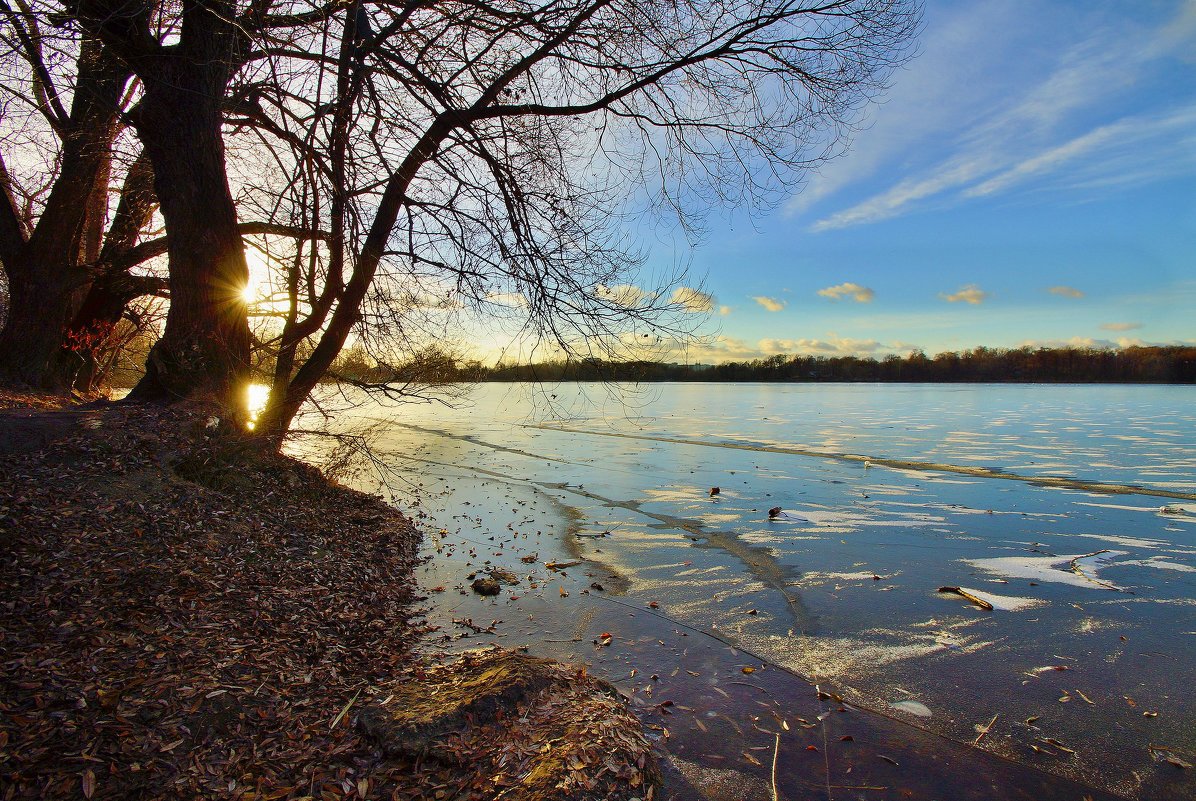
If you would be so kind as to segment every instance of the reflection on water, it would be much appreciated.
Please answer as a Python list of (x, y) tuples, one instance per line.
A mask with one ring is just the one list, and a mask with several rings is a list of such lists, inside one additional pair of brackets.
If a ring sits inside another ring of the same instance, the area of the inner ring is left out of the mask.
[[(401, 481), (393, 501), (445, 537), (429, 578), (447, 589), (433, 598), (447, 614), (471, 599), (460, 574), (518, 554), (538, 556), (502, 599), (514, 617), (534, 616), (543, 645), (565, 626), (558, 590), (590, 593), (588, 578), (566, 589), (541, 562), (580, 554), (621, 577), (618, 584), (594, 567), (603, 597), (616, 590), (619, 602), (715, 635), (803, 676), (831, 682), (846, 700), (968, 743), (995, 753), (1134, 797), (1184, 797), (1194, 790), (1187, 773), (1158, 758), (1156, 746), (1195, 756), (1196, 706), (1188, 690), (1196, 680), (1196, 505), (1189, 499), (1124, 495), (794, 453), (847, 454), (1150, 487), (1178, 495), (1196, 492), (1196, 400), (1190, 388), (1143, 386), (666, 385), (623, 399), (602, 388), (566, 385), (545, 391), (537, 408), (528, 387), (486, 384), (462, 407), (414, 406), (388, 412), (371, 404), (336, 417), (338, 426), (367, 419), (385, 420), (377, 442)], [(994, 607), (988, 611), (962, 595), (936, 590), (956, 586)], [(771, 520), (766, 511), (778, 505), (785, 513)]]

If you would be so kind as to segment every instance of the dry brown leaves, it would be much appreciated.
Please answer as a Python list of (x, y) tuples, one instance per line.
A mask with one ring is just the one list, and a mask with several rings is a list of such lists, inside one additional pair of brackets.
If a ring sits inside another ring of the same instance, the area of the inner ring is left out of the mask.
[[(573, 799), (617, 799), (653, 797), (659, 776), (651, 744), (626, 703), (613, 688), (572, 666), (557, 664), (547, 667), (552, 675), (548, 686), (519, 703), (511, 714), (498, 714), (496, 720), (447, 737), (438, 749), (451, 753), (453, 759), (412, 764), (405, 783), (400, 770), (394, 773), (401, 797), (468, 800), (511, 799), (526, 801)], [(424, 673), (423, 680), (429, 688), (452, 687), (472, 672), (456, 663)], [(484, 668), (488, 656), (480, 656)]]
[(238, 471), (233, 487), (220, 493), (181, 479), (170, 468), (182, 455), (209, 447), (194, 436), (202, 428), (203, 410), (115, 408), (82, 416), (53, 447), (37, 453), (5, 454), (0, 442), (0, 688), (0, 797), (177, 798), (392, 797), (397, 783), (376, 771), (378, 757), (362, 742), (347, 719), (329, 725), (357, 691), (384, 683), (411, 660), (410, 589), (418, 536), (408, 523), (379, 501), (329, 484), (308, 468), (282, 458), (263, 458), (225, 469)]

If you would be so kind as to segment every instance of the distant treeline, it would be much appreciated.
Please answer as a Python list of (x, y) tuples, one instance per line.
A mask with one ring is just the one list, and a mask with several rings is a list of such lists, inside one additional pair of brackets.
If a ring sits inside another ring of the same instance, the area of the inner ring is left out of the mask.
[(507, 382), (526, 381), (692, 381), (715, 382), (771, 381), (802, 382), (1047, 382), (1070, 383), (1196, 383), (1196, 347), (1131, 347), (1118, 350), (1077, 348), (1030, 348), (1006, 349), (979, 347), (970, 351), (941, 353), (931, 358), (917, 350), (904, 357), (892, 355), (881, 358), (776, 355), (765, 359), (709, 365), (685, 365), (643, 361), (617, 362), (590, 360), (485, 367), (476, 362), (458, 366), (458, 380)]

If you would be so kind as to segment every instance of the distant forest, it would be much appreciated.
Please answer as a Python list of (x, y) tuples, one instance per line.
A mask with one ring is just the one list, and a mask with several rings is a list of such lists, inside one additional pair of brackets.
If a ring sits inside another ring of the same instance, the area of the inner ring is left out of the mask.
[(801, 356), (777, 355), (762, 359), (713, 365), (689, 365), (652, 362), (609, 362), (598, 360), (567, 361), (486, 367), (476, 362), (455, 366), (455, 380), (504, 382), (529, 381), (627, 381), (646, 382), (669, 381), (731, 382), (757, 381), (800, 382), (997, 382), (1092, 383), (1196, 383), (1196, 347), (1131, 347), (1118, 350), (1074, 348), (1032, 348), (1004, 349), (980, 347), (968, 351), (939, 353), (932, 358), (917, 350), (904, 357), (890, 355), (879, 359), (848, 356)]

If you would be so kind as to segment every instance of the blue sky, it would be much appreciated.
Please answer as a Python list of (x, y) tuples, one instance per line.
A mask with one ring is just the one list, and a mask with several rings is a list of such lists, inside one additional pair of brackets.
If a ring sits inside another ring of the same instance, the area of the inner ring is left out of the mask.
[[(691, 273), (716, 299), (706, 341), (679, 357), (706, 362), (790, 353), (879, 355), (922, 347), (927, 353), (985, 346), (1196, 343), (1196, 2), (1031, 2), (1027, 0), (927, 1), (919, 56), (896, 75), (882, 105), (871, 108), (849, 151), (811, 175), (802, 191), (765, 217), (712, 214), (707, 238), (691, 255)], [(658, 242), (651, 259), (664, 268), (677, 254)]]

